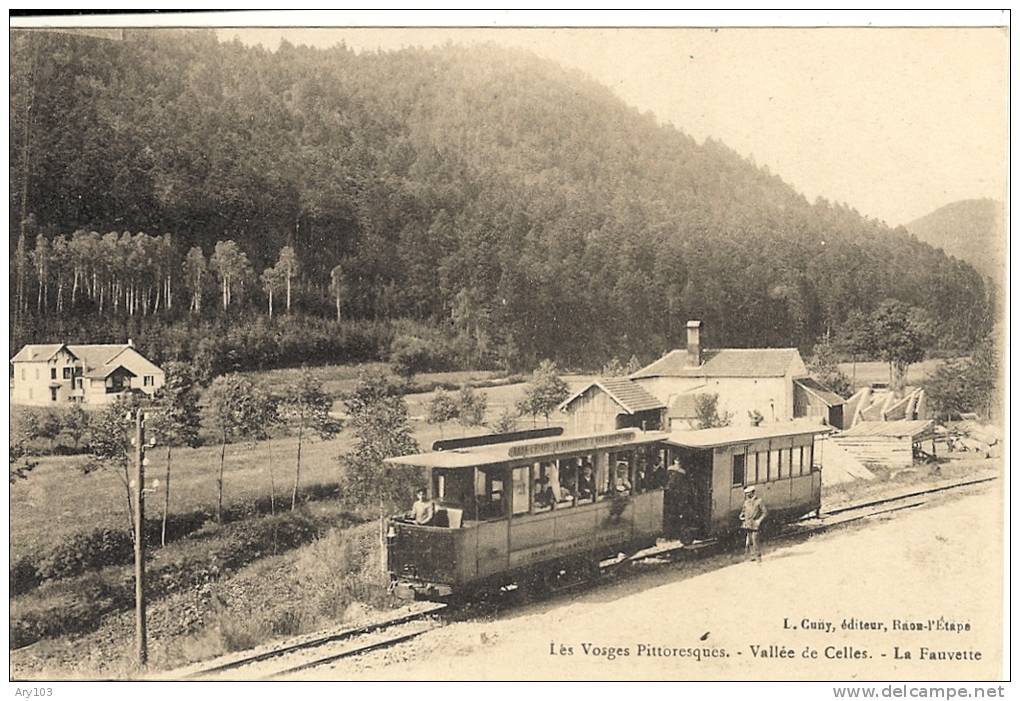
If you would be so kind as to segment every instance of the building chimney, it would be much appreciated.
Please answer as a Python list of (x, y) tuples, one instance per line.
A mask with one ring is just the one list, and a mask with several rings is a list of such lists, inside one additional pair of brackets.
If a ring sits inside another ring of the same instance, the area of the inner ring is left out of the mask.
[(127, 341), (127, 346), (129, 347), (133, 347), (133, 340), (130, 338), (128, 338)]
[(701, 355), (701, 341), (700, 337), (702, 322), (698, 320), (689, 320), (686, 325), (687, 333), (686, 352), (687, 350), (687, 363), (689, 367), (698, 367), (702, 364)]

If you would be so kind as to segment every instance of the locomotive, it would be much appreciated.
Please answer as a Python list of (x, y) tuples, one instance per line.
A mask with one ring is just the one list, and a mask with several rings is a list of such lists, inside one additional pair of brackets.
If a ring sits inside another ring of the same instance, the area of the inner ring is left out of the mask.
[[(548, 582), (567, 573), (594, 573), (605, 559), (641, 550), (683, 532), (685, 541), (723, 538), (737, 531), (744, 487), (754, 484), (774, 523), (797, 519), (821, 507), (821, 468), (816, 462), (816, 437), (831, 430), (823, 425), (792, 422), (754, 427), (731, 427), (667, 432), (627, 429), (592, 435), (532, 437), (492, 436), (435, 446), (441, 450), (386, 459), (388, 464), (417, 467), (425, 471), (428, 499), (434, 506), (427, 524), (402, 515), (386, 521), (386, 564), (393, 592), (401, 598), (443, 601), (501, 587)], [(669, 465), (683, 473), (687, 498), (679, 507), (664, 504), (664, 486)]]

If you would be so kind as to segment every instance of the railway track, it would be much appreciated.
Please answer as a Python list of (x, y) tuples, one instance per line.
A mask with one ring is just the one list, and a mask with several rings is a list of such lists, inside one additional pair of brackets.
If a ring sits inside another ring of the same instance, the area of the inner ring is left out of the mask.
[[(175, 676), (179, 679), (258, 678), (270, 679), (298, 673), (341, 660), (389, 648), (411, 640), (446, 624), (438, 615), (451, 608), (445, 604), (433, 604), (421, 609), (359, 627), (300, 638), (283, 645), (216, 662)], [(824, 531), (849, 523), (921, 506), (927, 503), (933, 495), (994, 481), (998, 477), (992, 476), (941, 484), (925, 489), (848, 505), (824, 512), (820, 517), (805, 517), (772, 536), (771, 540), (798, 537)], [(647, 549), (621, 560), (604, 562), (603, 571), (619, 571), (622, 565), (666, 556), (673, 561), (708, 555), (721, 551), (723, 544), (718, 541), (710, 540), (687, 545), (667, 543)], [(549, 594), (554, 595), (578, 588), (584, 583), (574, 583), (569, 586), (551, 590)]]
[(436, 628), (443, 624), (432, 617), (447, 609), (447, 604), (429, 604), (419, 610), (358, 627), (297, 638), (285, 644), (199, 666), (174, 675), (178, 679), (252, 678), (245, 672), (256, 671), (255, 677), (272, 678), (405, 642)]

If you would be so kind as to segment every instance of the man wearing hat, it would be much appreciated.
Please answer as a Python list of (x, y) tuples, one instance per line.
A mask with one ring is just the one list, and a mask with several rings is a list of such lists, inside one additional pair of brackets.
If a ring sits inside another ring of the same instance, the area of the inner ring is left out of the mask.
[(761, 499), (757, 497), (754, 485), (749, 485), (744, 490), (745, 497), (740, 515), (741, 524), (746, 533), (745, 548), (745, 556), (749, 550), (752, 555), (752, 560), (761, 561), (761, 552), (759, 542), (759, 530), (768, 513), (767, 509)]
[(680, 538), (682, 534), (685, 508), (688, 500), (686, 475), (687, 471), (682, 467), (680, 459), (676, 457), (667, 469), (666, 481), (664, 493), (664, 521), (666, 525), (666, 536), (673, 538)]

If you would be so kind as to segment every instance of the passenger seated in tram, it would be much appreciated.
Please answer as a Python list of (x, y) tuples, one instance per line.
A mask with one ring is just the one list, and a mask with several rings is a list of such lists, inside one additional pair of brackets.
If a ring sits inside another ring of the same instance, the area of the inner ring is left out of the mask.
[(629, 468), (626, 462), (617, 462), (615, 473), (615, 490), (617, 494), (629, 494), (632, 490), (632, 485), (629, 479)]
[(566, 465), (561, 468), (558, 478), (558, 502), (569, 502), (573, 501), (573, 494), (577, 477), (576, 468), (571, 465)]
[(412, 506), (411, 510), (405, 515), (406, 519), (411, 521), (418, 525), (431, 525), (435, 518), (436, 511), (435, 504), (430, 500), (426, 499), (426, 488), (419, 488), (416, 492), (417, 499)]
[(582, 466), (578, 482), (578, 498), (582, 501), (594, 501), (595, 485), (593, 469), (590, 463), (585, 462)]
[(554, 508), (556, 503), (556, 497), (547, 477), (543, 476), (537, 479), (535, 484), (534, 499), (534, 503), (536, 507), (541, 509), (550, 508)]

